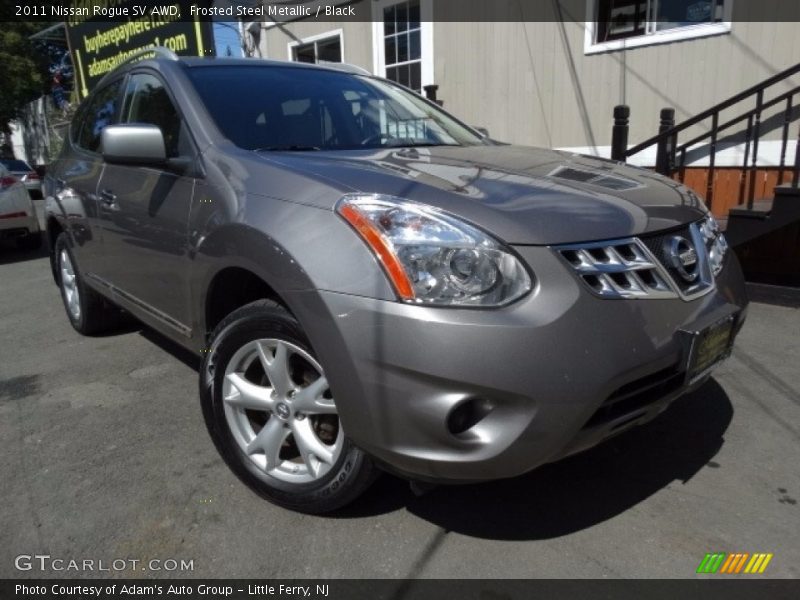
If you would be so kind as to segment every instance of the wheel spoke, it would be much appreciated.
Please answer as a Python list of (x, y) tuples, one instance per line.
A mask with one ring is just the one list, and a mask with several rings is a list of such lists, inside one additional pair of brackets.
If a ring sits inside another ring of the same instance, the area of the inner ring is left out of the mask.
[(238, 373), (231, 373), (226, 376), (226, 380), (232, 385), (232, 392), (223, 399), (230, 405), (245, 409), (249, 409), (263, 411), (269, 411), (273, 409), (275, 402), (271, 396), (271, 390), (265, 387), (259, 386), (248, 381), (244, 377)]
[(329, 464), (333, 463), (334, 457), (333, 453), (334, 449), (324, 444), (316, 435), (313, 429), (310, 419), (306, 419), (301, 421), (294, 421), (292, 425), (292, 430), (297, 447), (306, 465), (312, 472), (316, 471), (317, 466), (312, 459), (313, 456), (319, 461)]
[(271, 417), (266, 423), (254, 439), (247, 445), (246, 450), (247, 454), (250, 455), (260, 452), (264, 452), (266, 459), (266, 466), (267, 470), (271, 470), (277, 467), (280, 463), (280, 453), (283, 442), (288, 434), (288, 430), (283, 425), (277, 418)]
[(69, 256), (66, 251), (62, 251), (59, 256), (60, 262), (60, 270), (62, 287), (66, 303), (67, 310), (73, 319), (80, 319), (80, 303), (77, 284), (77, 278)]
[[(335, 444), (327, 444), (328, 437), (321, 438), (316, 431), (321, 427), (327, 430), (335, 426), (337, 412), (334, 400), (330, 398), (329, 383), (322, 368), (312, 355), (301, 346), (284, 339), (267, 337), (253, 339), (245, 343), (227, 360), (222, 388), (225, 418), (243, 456), (272, 477), (289, 484), (301, 484), (315, 481), (327, 474), (338, 461), (343, 451), (343, 433), (339, 426)], [(292, 455), (281, 456), (282, 448), (291, 441)], [(268, 416), (266, 421), (256, 416), (255, 411)], [(252, 368), (256, 360), (261, 367), (254, 372)], [(316, 415), (333, 415), (333, 417), (320, 417), (325, 422), (320, 422)]]
[(280, 341), (275, 346), (274, 354), (262, 344), (258, 343), (258, 349), (260, 360), (273, 388), (279, 396), (285, 397), (293, 386), (290, 378), (288, 357), (289, 353), (288, 347)]
[(336, 414), (336, 407), (333, 400), (324, 398), (323, 394), (328, 390), (329, 386), (326, 377), (322, 376), (306, 387), (298, 391), (292, 402), (293, 406), (295, 410), (310, 414)]

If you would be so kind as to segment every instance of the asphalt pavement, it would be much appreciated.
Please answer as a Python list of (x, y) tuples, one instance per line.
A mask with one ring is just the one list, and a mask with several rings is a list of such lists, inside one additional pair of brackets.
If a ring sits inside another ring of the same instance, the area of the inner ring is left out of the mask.
[[(223, 465), (206, 432), (198, 403), (196, 360), (155, 333), (134, 324), (105, 337), (82, 338), (69, 325), (44, 252), (26, 253), (0, 246), (0, 577), (256, 577), (260, 578), (357, 577), (532, 578), (692, 577), (707, 552), (766, 552), (774, 555), (763, 577), (800, 576), (800, 368), (800, 310), (795, 306), (754, 302), (734, 354), (699, 391), (678, 401), (656, 420), (589, 451), (512, 480), (488, 484), (437, 488), (417, 497), (402, 480), (384, 475), (358, 503), (333, 516), (303, 516), (272, 506), (248, 490)], [(92, 569), (71, 570), (69, 560), (92, 561)]]

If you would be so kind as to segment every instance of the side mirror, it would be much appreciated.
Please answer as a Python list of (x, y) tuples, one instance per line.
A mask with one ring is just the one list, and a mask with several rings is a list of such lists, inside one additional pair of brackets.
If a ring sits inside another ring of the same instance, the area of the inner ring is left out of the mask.
[(473, 127), (473, 129), (479, 133), (485, 138), (489, 138), (490, 136), (488, 129), (484, 127)]
[(105, 161), (111, 163), (149, 165), (164, 165), (167, 161), (164, 138), (160, 128), (151, 124), (122, 124), (106, 126), (102, 131), (101, 138), (102, 155)]

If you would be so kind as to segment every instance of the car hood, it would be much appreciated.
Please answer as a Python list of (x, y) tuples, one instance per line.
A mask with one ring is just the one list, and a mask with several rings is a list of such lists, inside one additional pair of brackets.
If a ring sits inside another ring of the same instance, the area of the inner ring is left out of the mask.
[[(431, 205), (459, 216), (493, 233), (507, 243), (545, 245), (619, 238), (676, 227), (700, 219), (706, 210), (698, 197), (680, 184), (650, 171), (628, 167), (619, 163), (580, 155), (528, 147), (498, 145), (494, 146), (443, 147), (302, 153), (269, 153), (262, 156), (293, 170), (323, 178), (347, 191), (386, 194)], [(332, 200), (316, 195), (313, 203), (332, 209)]]

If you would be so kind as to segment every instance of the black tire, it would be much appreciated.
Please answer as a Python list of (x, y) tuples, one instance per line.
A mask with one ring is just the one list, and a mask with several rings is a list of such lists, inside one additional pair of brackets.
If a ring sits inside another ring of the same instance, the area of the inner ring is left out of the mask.
[[(62, 232), (57, 237), (53, 252), (54, 256), (55, 272), (61, 295), (68, 318), (74, 329), (84, 335), (96, 335), (114, 329), (120, 322), (120, 310), (86, 285), (70, 247), (66, 232)], [(72, 314), (68, 300), (65, 281), (62, 280), (61, 271), (63, 251), (67, 254), (74, 272), (75, 283), (78, 294), (78, 303), (80, 310), (78, 315)]]
[[(312, 514), (331, 512), (352, 502), (367, 489), (378, 475), (378, 471), (369, 457), (345, 436), (338, 457), (319, 479), (305, 483), (287, 482), (270, 475), (246, 454), (234, 436), (226, 416), (222, 393), (226, 370), (237, 352), (258, 340), (279, 340), (295, 346), (314, 357), (314, 353), (300, 325), (283, 307), (269, 300), (260, 300), (239, 308), (222, 321), (212, 334), (212, 346), (206, 353), (200, 373), (200, 394), (203, 413), (208, 431), (218, 451), (231, 470), (254, 491), (271, 502), (294, 511)], [(274, 414), (267, 419), (279, 419)]]
[(18, 249), (23, 250), (32, 251), (41, 248), (43, 241), (41, 232), (35, 232), (17, 239), (16, 244)]

